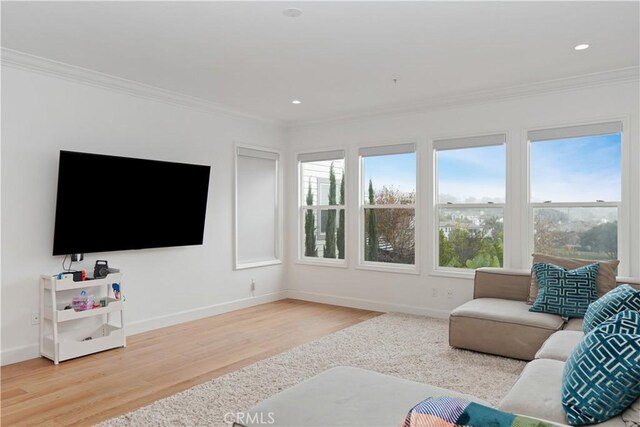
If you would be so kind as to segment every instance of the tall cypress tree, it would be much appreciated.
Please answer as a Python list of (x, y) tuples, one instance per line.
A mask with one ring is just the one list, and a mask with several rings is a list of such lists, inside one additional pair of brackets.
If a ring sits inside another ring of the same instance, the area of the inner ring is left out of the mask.
[(344, 205), (345, 201), (344, 199), (345, 195), (345, 184), (344, 169), (342, 174), (340, 190), (340, 194), (339, 203), (342, 207), (339, 213), (339, 222), (337, 230), (337, 241), (338, 259), (345, 259), (345, 219)]
[[(315, 224), (314, 211), (311, 209), (307, 209), (305, 213), (305, 251), (304, 255), (310, 257), (317, 257), (316, 238), (315, 231), (316, 229)], [(309, 182), (308, 192), (306, 198), (306, 202), (307, 206), (313, 206), (313, 195), (311, 189), (311, 178)]]
[[(375, 209), (369, 209), (367, 228), (368, 230), (368, 243), (367, 250), (365, 254), (365, 260), (370, 261), (378, 261), (378, 242), (377, 227), (376, 214)], [(374, 192), (372, 182), (370, 179), (368, 191), (369, 201), (369, 205), (374, 205), (375, 202)]]
[[(336, 258), (336, 209), (329, 209), (327, 213), (326, 236), (324, 251), (324, 258)], [(332, 162), (330, 167), (329, 200), (328, 202), (330, 206), (336, 205), (336, 181), (333, 162)]]

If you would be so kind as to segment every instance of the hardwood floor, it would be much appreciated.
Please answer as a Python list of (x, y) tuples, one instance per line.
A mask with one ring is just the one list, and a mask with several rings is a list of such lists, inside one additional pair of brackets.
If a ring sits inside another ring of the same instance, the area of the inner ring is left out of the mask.
[(307, 342), (376, 316), (381, 313), (293, 300), (283, 300), (128, 337), (127, 348), (108, 351), (61, 363), (57, 366), (47, 359), (35, 359), (3, 367), (1, 371), (1, 426), (21, 425), (91, 425), (124, 413)]

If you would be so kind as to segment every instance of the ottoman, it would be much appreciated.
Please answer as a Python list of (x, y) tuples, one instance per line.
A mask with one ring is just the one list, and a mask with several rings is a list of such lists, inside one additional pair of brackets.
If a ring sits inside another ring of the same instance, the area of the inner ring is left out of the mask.
[(235, 426), (241, 427), (274, 426), (305, 427), (318, 426), (383, 426), (396, 427), (414, 405), (429, 397), (444, 396), (459, 397), (490, 406), (489, 404), (475, 397), (424, 384), (353, 367), (335, 367), (275, 395), (259, 403), (243, 414), (243, 420), (239, 417)]

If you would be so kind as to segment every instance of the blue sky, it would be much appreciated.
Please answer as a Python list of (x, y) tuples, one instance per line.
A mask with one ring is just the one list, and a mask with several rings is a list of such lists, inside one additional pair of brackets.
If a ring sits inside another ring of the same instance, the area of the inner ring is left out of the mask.
[(416, 158), (415, 153), (408, 153), (406, 154), (401, 154), (382, 156), (373, 156), (364, 158), (364, 170), (365, 186), (364, 191), (367, 195), (369, 180), (372, 180), (375, 191), (379, 190), (384, 186), (396, 188), (403, 192), (413, 192), (416, 188)]
[(557, 202), (595, 202), (596, 200), (619, 201), (621, 192), (621, 134), (537, 142), (533, 143), (531, 149), (532, 166), (531, 171), (531, 189), (532, 201), (536, 202), (550, 200)]
[[(621, 175), (621, 134), (601, 136), (566, 139), (531, 143), (531, 192), (533, 202), (549, 200), (560, 202), (593, 201), (597, 200), (620, 201)], [(442, 151), (438, 153), (439, 188), (441, 202), (503, 202), (505, 195), (505, 146), (493, 146), (468, 149)], [(380, 189), (383, 185), (392, 186), (406, 192), (414, 191), (416, 186), (416, 166), (414, 153), (401, 155), (366, 157), (364, 161), (364, 172), (366, 183), (372, 178), (375, 189)]]
[(438, 156), (438, 188), (440, 196), (440, 202), (505, 202), (505, 181), (506, 177), (505, 168), (505, 146), (490, 146), (484, 147), (439, 151)]

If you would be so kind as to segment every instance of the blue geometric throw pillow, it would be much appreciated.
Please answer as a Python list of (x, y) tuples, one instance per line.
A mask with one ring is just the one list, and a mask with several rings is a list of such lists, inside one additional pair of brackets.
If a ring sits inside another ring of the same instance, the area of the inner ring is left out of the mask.
[(630, 309), (640, 311), (640, 290), (636, 290), (627, 284), (623, 284), (610, 291), (589, 306), (584, 317), (583, 326), (583, 330), (586, 334), (605, 320), (626, 309)]
[(626, 310), (606, 321), (587, 334), (573, 351), (565, 365), (563, 373), (562, 403), (569, 424), (573, 425), (596, 424), (620, 414), (640, 396), (640, 311)]
[(593, 331), (593, 333), (618, 334), (625, 334), (640, 335), (640, 313), (639, 311), (627, 309), (620, 312), (606, 320), (596, 327)]
[(589, 305), (598, 298), (596, 284), (599, 267), (598, 262), (572, 270), (567, 270), (554, 264), (544, 263), (533, 263), (533, 269), (539, 288), (535, 302), (529, 311), (555, 314), (569, 318), (576, 317), (580, 318), (584, 316)]

